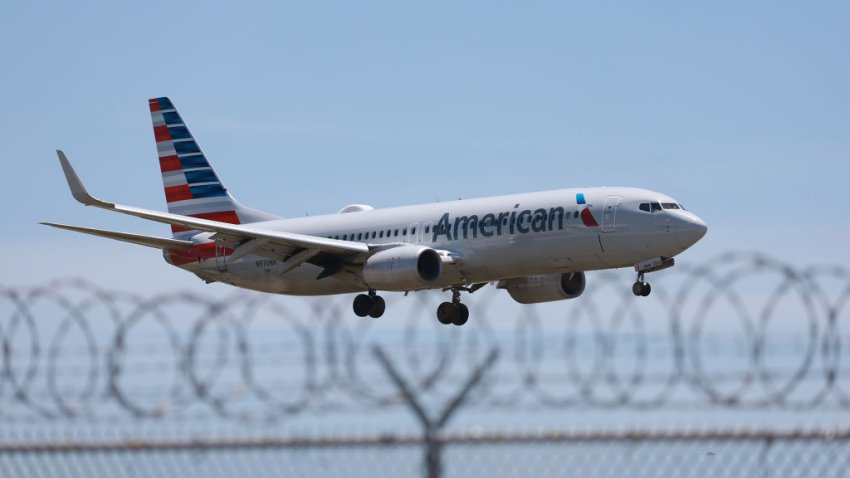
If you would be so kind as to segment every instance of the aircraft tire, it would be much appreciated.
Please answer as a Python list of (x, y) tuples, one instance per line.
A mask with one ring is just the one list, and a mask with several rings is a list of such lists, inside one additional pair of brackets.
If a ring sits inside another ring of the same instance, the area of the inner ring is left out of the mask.
[(369, 310), (368, 315), (373, 318), (378, 318), (382, 316), (384, 312), (386, 307), (384, 299), (380, 296), (374, 296), (371, 300), (371, 306)]
[(353, 310), (356, 315), (360, 317), (364, 317), (368, 315), (372, 307), (372, 301), (368, 295), (364, 294), (360, 294), (355, 297), (353, 304)]
[(649, 283), (643, 282), (638, 282), (633, 283), (632, 291), (635, 296), (640, 296), (647, 297), (651, 292), (651, 287)]
[(453, 317), (455, 313), (455, 306), (450, 302), (443, 302), (438, 306), (437, 311), (437, 318), (440, 323), (444, 325), (452, 324), (453, 320)]
[(461, 326), (465, 324), (468, 320), (469, 316), (469, 311), (467, 306), (458, 302), (455, 307), (454, 313), (452, 317), (452, 323), (457, 326)]
[(641, 296), (643, 291), (643, 286), (641, 282), (636, 281), (633, 285), (632, 287), (632, 291), (635, 296)]

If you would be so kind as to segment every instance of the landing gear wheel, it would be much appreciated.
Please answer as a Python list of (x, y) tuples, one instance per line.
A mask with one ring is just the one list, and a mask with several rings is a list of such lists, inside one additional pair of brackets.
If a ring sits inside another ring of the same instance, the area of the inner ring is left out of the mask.
[(365, 294), (360, 294), (355, 297), (353, 304), (353, 310), (356, 315), (360, 317), (364, 317), (369, 315), (372, 308), (373, 302), (369, 296)]
[(485, 284), (480, 284), (472, 287), (458, 286), (451, 287), (452, 297), (451, 302), (442, 302), (437, 309), (437, 318), (440, 323), (445, 325), (452, 324), (459, 326), (465, 325), (469, 318), (469, 308), (460, 302), (460, 292), (465, 291), (471, 293), (481, 288)]
[(450, 302), (443, 302), (438, 306), (437, 311), (437, 318), (440, 323), (446, 325), (453, 323), (453, 318), (455, 309), (454, 305)]
[(385, 310), (385, 302), (383, 298), (376, 295), (371, 300), (371, 306), (369, 310), (368, 315), (373, 318), (378, 318), (382, 316)]
[(633, 284), (632, 291), (635, 296), (641, 296), (645, 297), (651, 294), (651, 287), (649, 283), (638, 281)]
[(468, 308), (463, 304), (459, 303), (455, 304), (454, 311), (452, 318), (452, 323), (457, 326), (461, 326), (465, 324), (468, 320), (469, 316), (469, 312)]

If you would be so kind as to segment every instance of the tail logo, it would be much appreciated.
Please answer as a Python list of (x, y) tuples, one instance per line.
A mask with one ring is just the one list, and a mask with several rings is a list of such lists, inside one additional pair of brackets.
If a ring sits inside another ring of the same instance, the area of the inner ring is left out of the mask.
[[(172, 213), (236, 224), (240, 223), (233, 201), (222, 184), (169, 98), (161, 97), (148, 100), (149, 104), (168, 209)], [(175, 237), (184, 235), (188, 230), (180, 226), (171, 226)]]

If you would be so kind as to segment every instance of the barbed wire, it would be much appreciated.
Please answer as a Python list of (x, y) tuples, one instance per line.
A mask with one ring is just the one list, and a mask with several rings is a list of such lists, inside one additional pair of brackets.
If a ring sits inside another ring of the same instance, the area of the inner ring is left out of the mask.
[(60, 280), (40, 287), (0, 286), (0, 336), (3, 348), (0, 381), (0, 417), (68, 418), (122, 415), (133, 418), (150, 418), (204, 411), (226, 419), (268, 422), (307, 412), (358, 406), (389, 406), (400, 402), (399, 393), (378, 370), (367, 349), (377, 343), (385, 347), (419, 394), (439, 397), (491, 349), (499, 350), (503, 358), (472, 394), (475, 406), (587, 407), (648, 409), (680, 403), (733, 407), (775, 407), (796, 410), (827, 406), (850, 408), (847, 375), (842, 371), (843, 343), (841, 325), (850, 301), (850, 271), (842, 266), (797, 268), (759, 254), (729, 253), (698, 267), (681, 266), (652, 276), (661, 283), (649, 298), (635, 298), (623, 277), (615, 273), (589, 273), (586, 293), (576, 300), (521, 307), (490, 287), (464, 299), (472, 309), (469, 323), (462, 328), (439, 325), (433, 315), (441, 293), (415, 293), (406, 298), (388, 296), (388, 313), (380, 320), (356, 318), (351, 311), (350, 297), (298, 298), (239, 292), (221, 298), (185, 292), (145, 295), (102, 288), (84, 279)]

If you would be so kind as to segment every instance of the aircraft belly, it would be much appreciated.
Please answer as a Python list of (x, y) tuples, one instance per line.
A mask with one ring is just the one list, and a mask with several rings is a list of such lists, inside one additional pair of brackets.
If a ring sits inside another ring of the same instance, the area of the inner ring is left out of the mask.
[(310, 264), (303, 264), (285, 273), (281, 273), (284, 266), (283, 262), (256, 256), (250, 256), (228, 265), (227, 272), (214, 274), (215, 279), (222, 282), (257, 291), (291, 295), (328, 295), (355, 292), (363, 290), (355, 278), (351, 277), (344, 273), (318, 280), (316, 278), (323, 269)]

